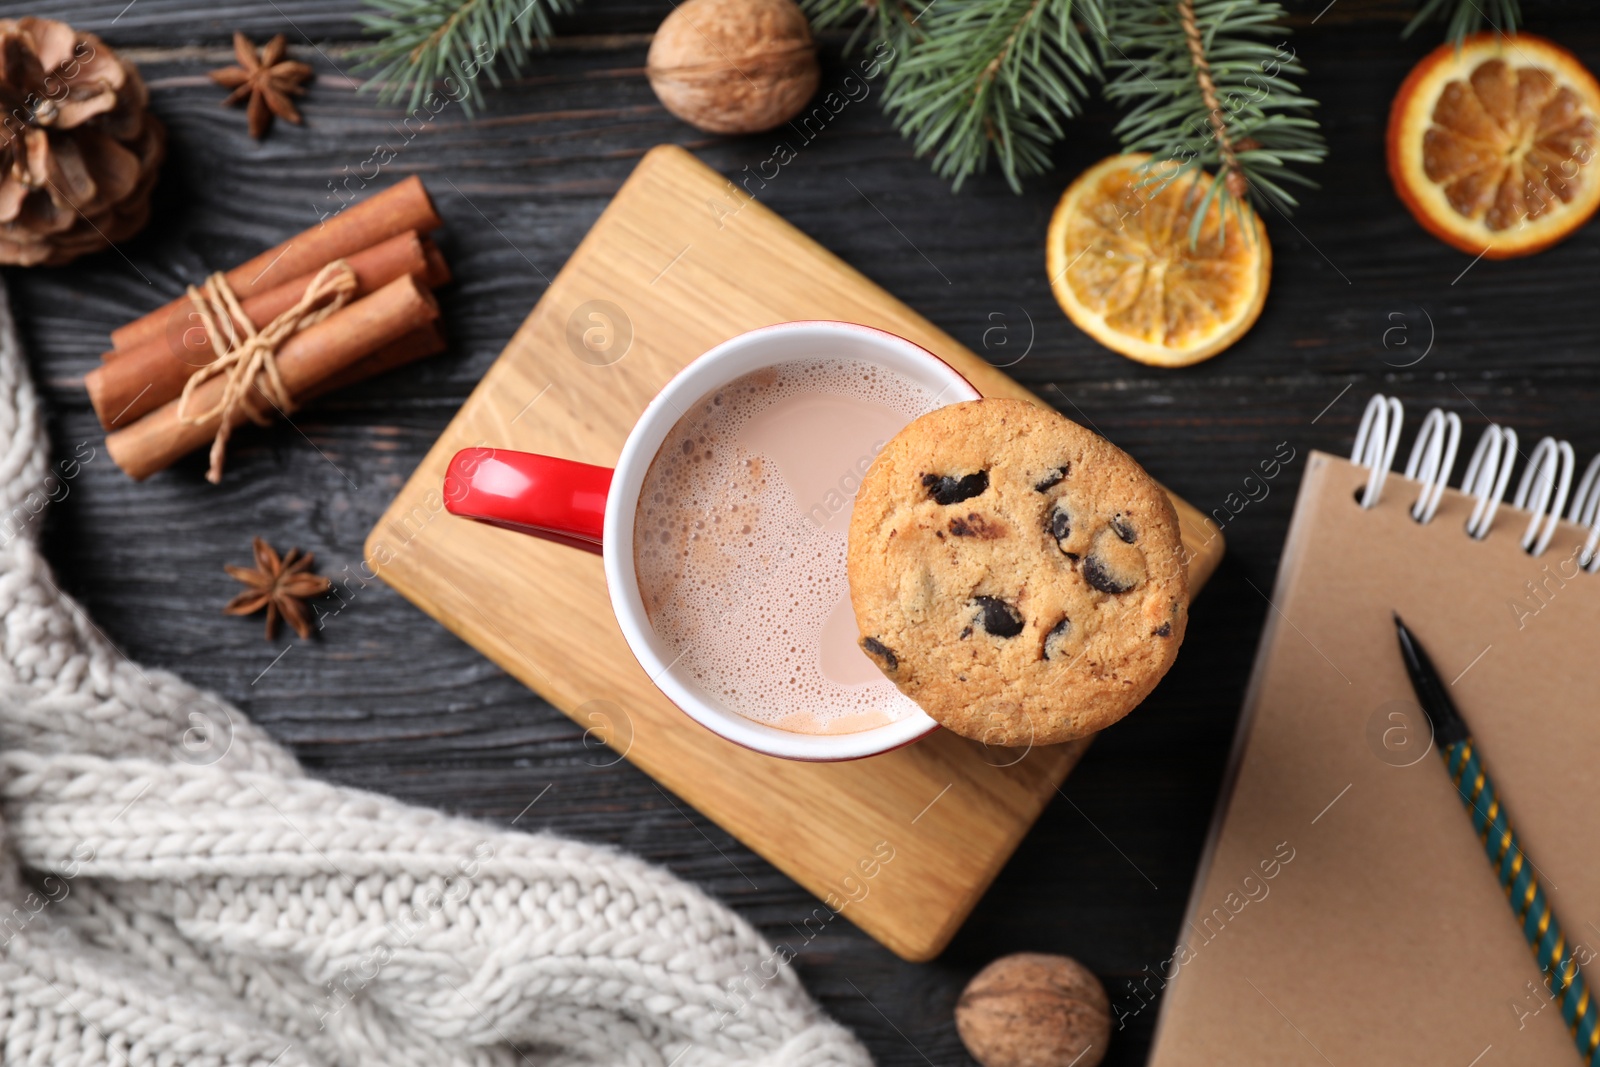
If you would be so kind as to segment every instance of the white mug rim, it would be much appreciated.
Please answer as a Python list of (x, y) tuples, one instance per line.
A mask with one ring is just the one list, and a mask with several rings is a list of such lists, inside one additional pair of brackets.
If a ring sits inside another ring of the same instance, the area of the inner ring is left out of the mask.
[(648, 404), (630, 432), (617, 461), (605, 507), (602, 555), (609, 596), (615, 617), (634, 656), (654, 684), (678, 709), (712, 732), (746, 748), (783, 758), (807, 761), (841, 761), (872, 756), (914, 742), (939, 727), (923, 711), (880, 727), (848, 734), (807, 734), (779, 729), (713, 705), (674, 674), (645, 611), (634, 567), (633, 526), (642, 482), (665, 437), (689, 407), (712, 390), (754, 370), (804, 357), (787, 354), (761, 355), (774, 349), (773, 341), (838, 340), (843, 334), (878, 350), (873, 355), (859, 356), (939, 388), (939, 398), (946, 403), (977, 399), (982, 394), (953, 367), (920, 345), (884, 330), (841, 321), (803, 320), (757, 328), (718, 344), (680, 370)]

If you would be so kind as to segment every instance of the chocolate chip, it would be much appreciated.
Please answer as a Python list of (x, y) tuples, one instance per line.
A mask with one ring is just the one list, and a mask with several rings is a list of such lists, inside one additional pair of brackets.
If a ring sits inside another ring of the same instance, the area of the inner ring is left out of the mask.
[(1047, 528), (1050, 533), (1058, 542), (1067, 539), (1071, 533), (1071, 524), (1070, 517), (1064, 508), (1058, 503), (1052, 511), (1048, 519)]
[(964, 640), (971, 636), (973, 629), (972, 625), (967, 625), (960, 633), (958, 638)]
[(1046, 635), (1043, 647), (1044, 658), (1048, 660), (1053, 659), (1062, 651), (1061, 647), (1071, 628), (1069, 618), (1063, 617)]
[(1016, 609), (999, 598), (987, 596), (978, 596), (973, 599), (973, 603), (979, 610), (977, 621), (987, 633), (997, 637), (1008, 638), (1017, 636), (1023, 628), (1024, 621), (1021, 615)]
[(950, 533), (958, 537), (974, 537), (981, 540), (993, 540), (1003, 537), (1006, 532), (1005, 526), (998, 522), (992, 522), (978, 513), (970, 513), (966, 516), (952, 518), (949, 523)]
[(1109, 524), (1114, 533), (1124, 542), (1132, 545), (1137, 539), (1136, 531), (1129, 521), (1119, 513), (1111, 519)]
[(1153, 636), (1164, 637), (1170, 637), (1172, 633), (1172, 627), (1170, 622), (1165, 622), (1153, 631)]
[(1070, 470), (1070, 463), (1053, 469), (1034, 485), (1035, 491), (1043, 493), (1061, 482), (1068, 474)]
[(979, 471), (974, 473), (958, 477), (946, 475), (923, 474), (922, 483), (931, 496), (939, 505), (951, 505), (978, 496), (987, 490), (989, 483), (988, 471)]
[(876, 639), (871, 637), (863, 637), (859, 645), (866, 654), (874, 660), (881, 669), (887, 673), (895, 673), (898, 669), (898, 657), (893, 651)]
[(1126, 593), (1135, 587), (1136, 582), (1128, 582), (1112, 574), (1103, 561), (1092, 553), (1081, 564), (1080, 572), (1087, 583), (1093, 588), (1104, 593), (1115, 594)]

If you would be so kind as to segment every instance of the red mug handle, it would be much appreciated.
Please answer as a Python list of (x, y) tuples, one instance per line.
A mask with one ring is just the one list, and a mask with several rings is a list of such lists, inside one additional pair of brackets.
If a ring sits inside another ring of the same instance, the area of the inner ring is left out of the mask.
[(448, 466), (443, 492), (446, 509), (452, 514), (594, 552), (602, 551), (605, 506), (613, 471), (608, 468), (548, 456), (502, 449), (474, 448), (458, 451)]

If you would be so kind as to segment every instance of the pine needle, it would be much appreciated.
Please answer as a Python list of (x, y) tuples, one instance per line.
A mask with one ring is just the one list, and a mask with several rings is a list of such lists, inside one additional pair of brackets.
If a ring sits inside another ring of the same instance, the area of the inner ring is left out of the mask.
[(1401, 33), (1402, 38), (1407, 38), (1422, 25), (1431, 21), (1442, 20), (1447, 22), (1447, 39), (1453, 41), (1459, 46), (1463, 39), (1485, 27), (1507, 34), (1515, 33), (1522, 19), (1518, 0), (1427, 0)]
[[(1206, 200), (1221, 198), (1225, 213), (1242, 210), (1230, 188), (1229, 173), (1237, 173), (1253, 199), (1287, 214), (1298, 204), (1288, 186), (1316, 186), (1295, 168), (1322, 162), (1327, 152), (1318, 124), (1310, 115), (1317, 103), (1305, 97), (1289, 76), (1305, 73), (1286, 39), (1281, 5), (1250, 0), (1194, 0), (1192, 10), (1196, 33), (1193, 42), (1182, 21), (1182, 0), (1117, 0), (1106, 44), (1108, 69), (1118, 72), (1105, 89), (1108, 98), (1128, 109), (1115, 128), (1127, 152), (1150, 152), (1152, 181), (1169, 181), (1200, 169), (1216, 174)], [(1191, 235), (1196, 240), (1205, 212), (1196, 212)], [(1202, 72), (1209, 75), (1213, 105), (1202, 87)]]
[(900, 54), (923, 35), (919, 22), (927, 7), (942, 0), (920, 0), (914, 5), (908, 0), (879, 0), (868, 5), (861, 0), (799, 0), (815, 31), (854, 24), (844, 49), (846, 55), (856, 50), (864, 41), (873, 46), (886, 41), (891, 47), (893, 54)]
[(432, 92), (443, 91), (469, 114), (482, 102), (481, 76), (498, 88), (501, 68), (514, 77), (520, 74), (534, 47), (544, 48), (552, 34), (550, 15), (568, 13), (580, 0), (363, 0), (370, 11), (357, 17), (368, 32), (381, 38), (357, 50), (358, 69), (377, 71), (362, 88), (378, 90), (385, 103), (407, 98), (407, 108), (414, 111)]
[(930, 156), (934, 171), (959, 189), (969, 177), (987, 170), (992, 158), (1012, 188), (1020, 192), (1022, 177), (1049, 170), (1051, 147), (1064, 136), (1064, 121), (1078, 114), (1089, 85), (1100, 78), (1099, 58), (1085, 39), (1080, 25), (1102, 26), (1101, 0), (936, 0), (914, 9), (903, 3), (881, 2), (865, 10), (853, 0), (806, 0), (805, 5), (818, 27), (846, 23), (854, 10), (862, 15), (851, 42), (863, 36), (888, 41), (895, 49), (884, 96), (884, 110), (920, 156)]
[[(1196, 34), (1189, 35), (1179, 15), (1192, 0), (800, 0), (816, 29), (851, 27), (847, 52), (865, 44), (883, 54), (889, 72), (882, 105), (893, 123), (955, 188), (994, 164), (1017, 192), (1023, 178), (1049, 170), (1051, 154), (1094, 83), (1115, 71), (1106, 96), (1128, 109), (1117, 130), (1127, 149), (1181, 162), (1182, 171), (1220, 168), (1205, 197), (1238, 207), (1228, 189), (1232, 173), (1242, 176), (1257, 199), (1286, 211), (1296, 203), (1286, 186), (1312, 184), (1293, 168), (1322, 161), (1326, 151), (1309, 101), (1287, 77), (1304, 73), (1284, 39), (1281, 6), (1252, 0), (1199, 0), (1192, 4)], [(440, 88), (470, 114), (483, 99), (482, 76), (498, 87), (502, 70), (517, 77), (534, 49), (548, 44), (551, 16), (568, 12), (582, 0), (363, 0), (369, 10), (359, 21), (379, 39), (357, 51), (360, 69), (377, 71), (366, 84), (387, 101), (406, 100), (413, 111)], [(1470, 8), (1475, 0), (1427, 0), (1419, 19), (1436, 14), (1451, 1)], [(1515, 16), (1517, 0), (1481, 0), (1493, 12)], [(1195, 56), (1202, 58), (1211, 83), (1203, 92)]]

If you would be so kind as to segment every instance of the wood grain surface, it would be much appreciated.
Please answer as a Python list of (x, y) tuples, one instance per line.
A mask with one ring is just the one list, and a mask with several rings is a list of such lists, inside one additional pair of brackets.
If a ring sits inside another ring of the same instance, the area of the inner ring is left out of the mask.
[[(612, 753), (586, 744), (584, 730), (361, 569), (363, 539), (648, 147), (673, 141), (729, 177), (760, 169), (781, 136), (709, 138), (672, 120), (642, 76), (648, 36), (670, 3), (599, 0), (556, 22), (561, 38), (470, 122), (452, 106), (406, 137), (403, 112), (358, 92), (356, 0), (223, 1), (198, 10), (192, 0), (53, 0), (30, 7), (94, 30), (140, 63), (173, 141), (150, 227), (138, 239), (64, 269), (5, 272), (47, 407), (54, 456), (93, 455), (40, 521), (60, 581), (131, 656), (217, 690), (292, 748), (314, 774), (500, 823), (616, 844), (666, 866), (726, 900), (771, 938), (796, 943), (798, 974), (829, 1012), (857, 1031), (884, 1067), (967, 1065), (950, 1013), (965, 979), (996, 955), (1021, 949), (1071, 953), (1102, 975), (1121, 1018), (1106, 1064), (1143, 1063), (1160, 987), (1149, 976), (1171, 953), (1221, 773), (1304, 459), (1311, 447), (1347, 453), (1364, 396), (1379, 389), (1401, 395), (1416, 418), (1433, 403), (1461, 412), (1470, 438), (1492, 417), (1528, 436), (1568, 436), (1582, 458), (1600, 450), (1600, 369), (1591, 314), (1600, 261), (1600, 227), (1528, 261), (1477, 264), (1424, 235), (1394, 197), (1383, 167), (1382, 133), (1390, 97), (1411, 65), (1441, 39), (1433, 29), (1399, 41), (1411, 1), (1293, 0), (1294, 35), (1332, 152), (1292, 221), (1267, 214), (1275, 256), (1273, 290), (1260, 323), (1236, 348), (1195, 368), (1169, 373), (1135, 365), (1094, 345), (1057, 311), (1044, 272), (1043, 234), (1050, 210), (1072, 175), (1113, 150), (1114, 109), (1093, 101), (1054, 157), (1058, 169), (1014, 195), (993, 174), (952, 195), (878, 113), (877, 87), (840, 113), (755, 195), (785, 218), (1032, 391), (1139, 457), (1156, 478), (1223, 523), (1230, 553), (1203, 595), (1177, 665), (1143, 708), (1097, 739), (945, 952), (931, 964), (906, 964), (847, 922), (831, 922), (800, 945), (814, 896)], [(115, 327), (311, 223), (338, 203), (329, 183), (358, 185), (379, 143), (399, 149), (382, 178), (421, 174), (437, 194), (456, 283), (440, 293), (451, 352), (328, 398), (287, 424), (237, 435), (225, 485), (206, 486), (201, 456), (137, 486), (113, 469), (80, 383)], [(315, 641), (263, 643), (258, 622), (219, 616), (234, 587), (221, 564), (248, 562), (251, 535), (310, 549), (340, 587)], [(204, 74), (232, 62), (229, 36), (237, 26), (261, 39), (281, 31), (319, 74), (303, 104), (305, 128), (281, 123), (258, 145)], [(1600, 11), (1579, 0), (1528, 0), (1528, 24), (1600, 70)], [(824, 38), (824, 87), (839, 86), (855, 69), (835, 37)], [(1282, 444), (1296, 456), (1270, 481), (1259, 473)]]
[[(463, 448), (504, 447), (612, 466), (641, 410), (667, 382), (700, 353), (744, 331), (781, 322), (828, 318), (874, 326), (910, 339), (951, 364), (985, 395), (1034, 399), (1025, 390), (683, 150), (667, 144), (646, 155), (369, 535), (364, 554), (377, 575), (570, 716), (574, 721), (905, 959), (925, 961), (940, 953), (1088, 745), (1088, 740), (1046, 747), (990, 748), (944, 731), (876, 758), (832, 764), (799, 763), (751, 752), (687, 721), (635, 662), (614, 620), (599, 560), (562, 546), (455, 518), (443, 512), (441, 489), (450, 459)], [(1191, 505), (1175, 499), (1186, 536), (1191, 590), (1197, 593), (1222, 559), (1224, 539)], [(580, 330), (602, 329), (600, 350), (584, 346)], [(546, 599), (564, 606), (559, 616), (527, 608)]]

